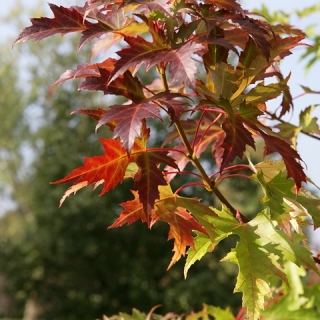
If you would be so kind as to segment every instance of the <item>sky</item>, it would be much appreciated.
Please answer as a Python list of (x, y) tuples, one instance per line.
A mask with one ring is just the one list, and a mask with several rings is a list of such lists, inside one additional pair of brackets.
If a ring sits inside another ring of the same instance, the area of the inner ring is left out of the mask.
[[(297, 96), (303, 92), (299, 85), (302, 84), (311, 88), (316, 91), (320, 91), (320, 83), (319, 79), (320, 67), (319, 63), (315, 64), (307, 75), (304, 68), (305, 62), (300, 62), (299, 58), (304, 49), (301, 47), (293, 50), (293, 55), (285, 58), (280, 67), (285, 76), (292, 72), (289, 84), (293, 91), (293, 97)], [(320, 185), (320, 172), (319, 168), (320, 150), (320, 142), (312, 139), (305, 136), (301, 136), (298, 141), (298, 151), (305, 162), (307, 174), (317, 185)], [(295, 9), (302, 9), (320, 2), (316, 0), (293, 1), (283, 0), (270, 0), (266, 1), (260, 0), (241, 0), (242, 8), (250, 10), (261, 7), (261, 4), (265, 3), (271, 12), (277, 10), (282, 10), (286, 12), (291, 12)], [(290, 115), (286, 118), (297, 124), (299, 112), (303, 109), (312, 104), (320, 104), (320, 95), (308, 95), (294, 100), (295, 108), (294, 115)], [(13, 7), (18, 7), (21, 1), (25, 7), (35, 8), (35, 2), (39, 2), (32, 0), (12, 0), (10, 1), (4, 1), (1, 6), (2, 13), (6, 13)], [(75, 4), (80, 5), (86, 1), (82, 0), (49, 0), (49, 2), (67, 7)], [(0, 23), (0, 35), (16, 32)], [(306, 25), (306, 21), (297, 19), (292, 22), (298, 27), (303, 29)], [(319, 17), (311, 17), (307, 22), (307, 24), (320, 22)], [(320, 108), (313, 113), (320, 118)], [(270, 106), (277, 107), (278, 101), (273, 101)], [(26, 26), (30, 24), (26, 16)], [(318, 30), (320, 35), (320, 24)], [(43, 1), (44, 4), (48, 1)]]

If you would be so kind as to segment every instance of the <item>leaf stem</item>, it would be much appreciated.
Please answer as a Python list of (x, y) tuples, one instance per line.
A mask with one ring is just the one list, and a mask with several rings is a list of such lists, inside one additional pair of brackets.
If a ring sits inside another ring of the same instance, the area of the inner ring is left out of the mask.
[[(287, 122), (283, 120), (277, 116), (273, 113), (271, 113), (265, 110), (264, 112), (270, 116), (272, 120), (276, 120), (282, 123), (286, 124)], [(314, 135), (304, 130), (300, 130), (300, 132), (311, 138), (315, 139), (320, 141), (320, 137)], [(300, 127), (296, 126), (294, 127), (298, 128)]]
[[(216, 195), (220, 202), (228, 207), (234, 217), (237, 218), (239, 214), (243, 222), (248, 222), (248, 219), (236, 210), (223, 195), (215, 185), (215, 182), (212, 180), (210, 178), (204, 169), (191, 146), (182, 126), (182, 125), (179, 119), (175, 121), (176, 128), (180, 136), (182, 141), (186, 148), (188, 153), (187, 156), (193, 163), (201, 175), (205, 186), (207, 190), (212, 192)], [(157, 70), (160, 75), (162, 81), (163, 87), (165, 91), (169, 91), (169, 88), (165, 72), (165, 67), (162, 63), (160, 66), (157, 66)]]

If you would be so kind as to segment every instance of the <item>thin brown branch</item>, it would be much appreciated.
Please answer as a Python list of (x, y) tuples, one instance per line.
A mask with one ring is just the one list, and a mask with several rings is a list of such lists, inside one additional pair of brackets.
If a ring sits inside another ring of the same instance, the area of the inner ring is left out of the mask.
[[(236, 219), (239, 214), (243, 222), (248, 222), (248, 219), (236, 210), (230, 203), (223, 195), (215, 185), (215, 182), (212, 180), (210, 178), (204, 169), (199, 160), (195, 154), (193, 148), (192, 148), (181, 124), (180, 120), (176, 120), (175, 123), (176, 128), (188, 152), (187, 156), (193, 163), (201, 175), (206, 189), (214, 193), (220, 201), (223, 204), (227, 207)], [(156, 68), (160, 75), (162, 82), (164, 90), (168, 92), (169, 88), (165, 72), (165, 66), (161, 66)]]
[[(270, 116), (272, 120), (276, 120), (280, 122), (285, 124), (289, 122), (287, 122), (285, 121), (280, 118), (273, 113), (267, 112), (269, 111), (263, 111)], [(311, 137), (312, 138), (320, 141), (320, 137), (314, 135), (310, 133), (305, 131), (306, 130), (300, 130), (300, 132), (307, 136)], [(296, 128), (300, 128), (299, 127), (292, 124), (290, 124)]]

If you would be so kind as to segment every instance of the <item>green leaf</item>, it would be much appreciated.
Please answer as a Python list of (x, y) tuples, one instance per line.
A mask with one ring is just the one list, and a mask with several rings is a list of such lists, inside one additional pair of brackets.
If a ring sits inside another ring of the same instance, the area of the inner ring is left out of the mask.
[(267, 183), (264, 179), (262, 171), (260, 171), (252, 177), (256, 178), (260, 182), (264, 189), (265, 196), (262, 200), (270, 209), (270, 213), (272, 218), (276, 220), (275, 217), (280, 214), (288, 213), (290, 209), (288, 205), (284, 202), (284, 197), (292, 197), (292, 191), (291, 191), (294, 186), (293, 180), (287, 179), (284, 171), (281, 171), (269, 181)]
[(244, 99), (247, 103), (251, 103), (255, 104), (259, 102), (265, 102), (272, 99), (276, 98), (281, 94), (283, 90), (282, 86), (286, 86), (286, 83), (281, 85), (278, 85), (281, 83), (273, 83), (266, 85), (265, 85), (264, 81), (262, 81), (248, 92), (240, 96), (232, 103), (234, 106), (239, 105)]
[[(265, 195), (262, 201), (264, 201), (270, 208), (270, 214), (276, 221), (279, 214), (287, 213), (291, 213), (292, 218), (299, 216), (303, 217), (307, 214), (311, 215), (316, 228), (320, 226), (320, 218), (319, 214), (320, 206), (320, 199), (303, 188), (300, 191), (298, 195), (297, 195), (292, 192), (293, 184), (289, 179), (286, 179), (285, 173), (282, 169), (282, 162), (265, 161), (255, 166), (256, 168), (262, 170), (252, 177), (255, 179), (262, 185)], [(288, 205), (290, 209), (288, 212)], [(280, 172), (276, 170), (281, 170)]]
[(300, 125), (305, 132), (311, 133), (315, 133), (320, 134), (320, 129), (318, 123), (317, 124), (318, 118), (316, 117), (312, 117), (311, 114), (314, 110), (317, 107), (315, 106), (310, 106), (305, 109), (306, 110), (301, 111), (300, 116)]
[(303, 188), (302, 188), (298, 195), (296, 199), (307, 211), (312, 217), (314, 225), (315, 229), (316, 228), (320, 227), (320, 214), (319, 216), (320, 208), (320, 199), (307, 190)]
[(304, 236), (294, 233), (290, 239), (286, 233), (276, 228), (276, 223), (267, 217), (266, 210), (256, 216), (250, 223), (254, 227), (256, 227), (255, 233), (260, 236), (260, 239), (256, 242), (262, 246), (272, 243), (271, 244), (275, 245), (275, 250), (279, 250), (284, 259), (292, 262), (299, 267), (303, 266), (319, 274), (318, 269), (313, 259), (310, 251), (304, 247), (302, 243), (306, 240)]
[(223, 207), (222, 211), (214, 210), (220, 218), (212, 217), (210, 219), (218, 230), (238, 235), (241, 240), (237, 245), (222, 261), (228, 261), (238, 265), (239, 269), (235, 292), (243, 292), (243, 304), (247, 309), (249, 319), (254, 320), (259, 319), (260, 311), (264, 306), (265, 297), (271, 295), (271, 291), (269, 277), (274, 276), (281, 279), (287, 283), (286, 276), (278, 262), (280, 256), (272, 252), (280, 253), (276, 246), (267, 241), (264, 243), (260, 240), (260, 236), (255, 232), (258, 228), (254, 220), (246, 224), (240, 223), (233, 217), (229, 210)]
[(205, 320), (210, 319), (212, 318), (208, 316), (212, 316), (216, 320), (234, 320), (235, 318), (229, 308), (224, 309), (226, 310), (216, 307), (204, 304), (203, 308), (201, 311), (194, 313), (193, 312), (185, 318), (187, 319), (185, 320), (198, 320), (202, 319)]
[(232, 313), (229, 308), (223, 309), (222, 309), (218, 307), (211, 306), (207, 306), (208, 312), (211, 315), (215, 317), (215, 320), (234, 320), (235, 318), (233, 314)]
[(201, 259), (207, 252), (211, 252), (213, 250), (214, 246), (212, 242), (209, 237), (202, 233), (194, 231), (196, 233), (196, 237), (194, 239), (194, 248), (190, 247), (187, 253), (187, 258), (186, 263), (184, 269), (184, 275), (185, 279), (187, 277), (187, 273), (189, 269), (197, 260), (201, 260)]

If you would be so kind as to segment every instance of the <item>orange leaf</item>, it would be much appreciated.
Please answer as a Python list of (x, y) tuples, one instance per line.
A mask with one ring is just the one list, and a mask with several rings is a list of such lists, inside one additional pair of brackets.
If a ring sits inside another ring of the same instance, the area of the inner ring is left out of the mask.
[[(119, 140), (111, 140), (100, 138), (100, 140), (105, 152), (103, 155), (84, 159), (84, 165), (74, 170), (64, 178), (52, 183), (56, 184), (68, 182), (72, 182), (76, 185), (84, 182), (88, 185), (93, 184), (99, 185), (103, 180), (104, 186), (100, 194), (101, 195), (105, 193), (123, 181), (127, 167), (130, 161), (126, 152)], [(66, 195), (62, 199), (62, 203), (66, 196)], [(67, 196), (73, 191), (68, 192)]]

